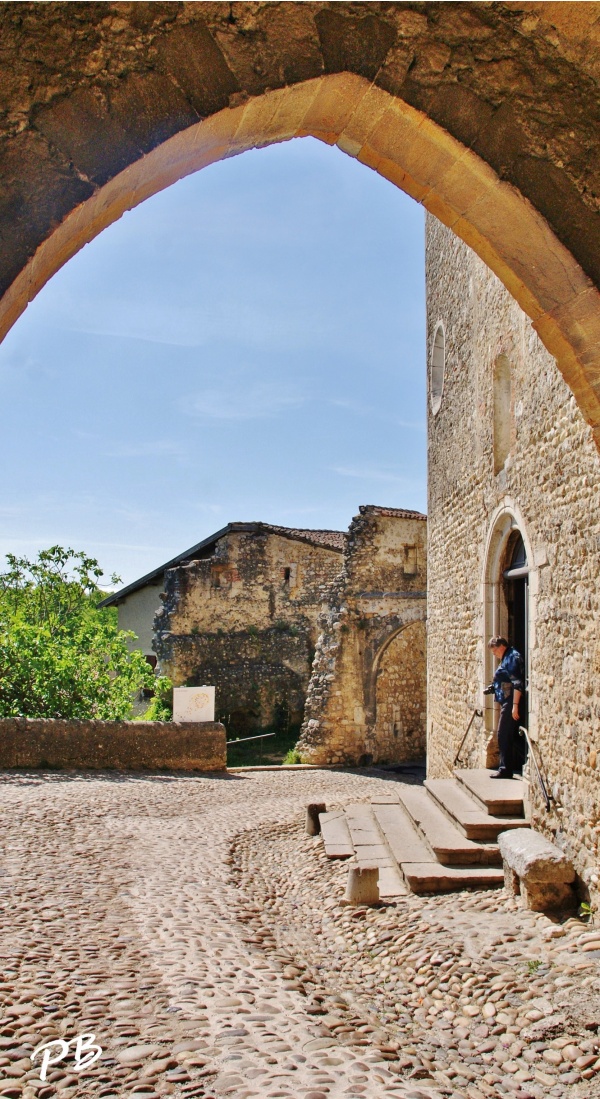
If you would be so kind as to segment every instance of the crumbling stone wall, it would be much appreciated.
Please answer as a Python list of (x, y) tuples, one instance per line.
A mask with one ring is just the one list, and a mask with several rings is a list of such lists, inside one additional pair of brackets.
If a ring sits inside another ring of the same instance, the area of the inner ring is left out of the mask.
[(155, 620), (155, 646), (161, 670), (172, 678), (175, 685), (216, 685), (216, 712), (232, 732), (241, 733), (282, 723), (300, 726), (317, 636), (317, 620), (324, 594), (342, 565), (343, 534), (323, 531), (322, 545), (314, 541), (277, 534), (258, 523), (253, 530), (228, 533), (216, 543), (212, 556), (166, 572), (163, 605)]
[[(502, 580), (494, 587), (490, 563), (513, 525), (523, 534), (529, 563), (529, 731), (545, 764), (557, 801), (548, 815), (532, 782), (533, 820), (565, 847), (580, 871), (599, 876), (600, 792), (597, 751), (600, 726), (600, 461), (590, 431), (550, 355), (541, 344), (527, 317), (473, 252), (431, 216), (427, 221), (427, 304), (430, 349), (439, 322), (445, 329), (445, 377), (439, 413), (429, 412), (429, 472), (428, 765), (431, 776), (449, 775), (453, 757), (473, 707), (485, 708), (486, 720), (475, 724), (465, 748), (464, 761), (476, 767), (492, 762), (486, 746), (492, 729), (493, 704), (480, 693), (493, 668), (484, 643), (492, 627), (494, 602), (502, 596)], [(507, 424), (494, 424), (494, 378), (501, 355), (510, 363), (511, 391)], [(509, 441), (504, 466), (494, 473), (494, 427)], [(506, 567), (500, 555), (495, 569)]]
[(329, 591), (320, 621), (321, 627), (298, 748), (305, 762), (352, 764), (374, 762), (398, 762), (425, 754), (425, 649), (424, 624), (426, 612), (426, 517), (418, 513), (398, 509), (364, 506), (350, 526), (343, 569)]

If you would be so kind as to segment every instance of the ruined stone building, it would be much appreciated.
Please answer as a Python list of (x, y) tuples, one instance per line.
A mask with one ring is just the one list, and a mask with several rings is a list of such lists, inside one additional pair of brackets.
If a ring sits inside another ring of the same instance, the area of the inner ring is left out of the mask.
[(366, 505), (352, 522), (349, 532), (287, 528), (264, 523), (232, 523), (104, 601), (118, 607), (120, 627), (133, 630), (142, 641), (147, 657), (178, 685), (215, 685), (217, 714), (236, 735), (278, 725), (303, 727), (299, 747), (304, 759), (322, 762), (400, 762), (425, 756), (425, 691), (426, 519), (421, 513)]
[(494, 763), (494, 703), (481, 690), (492, 677), (494, 664), (485, 642), (492, 634), (504, 634), (523, 651), (527, 665), (529, 731), (537, 753), (546, 767), (555, 801), (547, 814), (535, 781), (530, 782), (534, 822), (557, 835), (582, 870), (596, 867), (600, 832), (597, 757), (600, 730), (600, 459), (591, 431), (565, 381), (525, 315), (488, 267), (452, 232), (430, 215), (427, 220), (427, 304), (429, 337), (428, 668), (428, 769), (431, 777), (449, 776), (454, 756), (473, 709), (482, 708), (485, 720), (475, 722), (462, 754), (465, 765), (483, 767)]
[(338, 531), (293, 529), (262, 523), (231, 523), (204, 547), (203, 554), (166, 572), (162, 606), (155, 618), (155, 648), (161, 669), (177, 685), (215, 684), (217, 713), (229, 730), (238, 734), (279, 724), (300, 725), (317, 637), (317, 618), (327, 589), (340, 569), (346, 535)]
[(427, 520), (420, 512), (365, 505), (350, 526), (342, 570), (331, 589), (320, 620), (321, 629), (307, 698), (305, 717), (298, 746), (304, 760), (316, 763), (368, 764), (374, 762), (395, 763), (422, 758), (425, 754), (426, 706), (426, 634)]
[(135, 631), (154, 662), (158, 659), (161, 672), (170, 676), (176, 686), (215, 684), (217, 712), (231, 731), (240, 732), (269, 726), (278, 721), (300, 725), (317, 635), (317, 620), (325, 592), (340, 569), (346, 534), (337, 531), (292, 529), (266, 523), (232, 523), (106, 600), (105, 605), (118, 605), (120, 627)]

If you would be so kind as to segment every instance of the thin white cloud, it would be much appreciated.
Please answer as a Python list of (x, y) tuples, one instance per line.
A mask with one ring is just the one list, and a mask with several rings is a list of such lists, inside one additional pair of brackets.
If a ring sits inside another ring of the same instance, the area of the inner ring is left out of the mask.
[(241, 379), (231, 380), (229, 387), (221, 389), (210, 388), (190, 396), (178, 402), (179, 409), (189, 415), (215, 420), (242, 421), (274, 417), (289, 409), (298, 407), (304, 403), (305, 397), (299, 393), (283, 387), (278, 383), (270, 382), (259, 382), (249, 386), (244, 384)]
[(396, 425), (404, 428), (421, 432), (425, 432), (426, 428), (425, 421), (404, 421), (406, 420), (392, 418), (392, 420)]
[(422, 484), (421, 480), (409, 477), (387, 469), (368, 466), (362, 467), (335, 466), (330, 468), (333, 472), (340, 476), (363, 480), (379, 481), (379, 482), (400, 484), (406, 487), (414, 487)]
[(361, 402), (346, 398), (334, 398), (329, 402), (332, 406), (340, 408), (347, 411), (361, 415), (368, 415), (384, 421), (392, 423), (396, 426), (415, 431), (424, 432), (426, 428), (425, 417), (421, 420), (405, 420), (373, 406), (362, 404)]
[(182, 457), (185, 453), (185, 448), (179, 443), (167, 440), (155, 440), (147, 442), (131, 443), (117, 443), (103, 451), (107, 457), (126, 458), (165, 456)]
[[(209, 295), (206, 287), (199, 281), (189, 302), (170, 300), (167, 293), (149, 305), (147, 300), (139, 301), (130, 293), (126, 302), (109, 291), (79, 300), (75, 309), (73, 296), (65, 294), (57, 301), (55, 310), (43, 318), (44, 327), (58, 332), (184, 348), (201, 348), (224, 342), (274, 351), (288, 351), (290, 347), (334, 347), (340, 338), (333, 318), (317, 309), (310, 296), (301, 302), (285, 293), (283, 287), (278, 291), (264, 275), (256, 274), (251, 284), (243, 278), (233, 287), (224, 280), (221, 289), (213, 285)], [(207, 306), (201, 303), (208, 295), (211, 300)]]

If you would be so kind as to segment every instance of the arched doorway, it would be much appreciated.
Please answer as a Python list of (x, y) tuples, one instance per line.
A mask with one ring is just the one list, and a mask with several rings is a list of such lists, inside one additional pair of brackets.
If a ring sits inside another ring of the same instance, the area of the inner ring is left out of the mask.
[(374, 669), (375, 679), (375, 721), (372, 735), (377, 759), (392, 763), (411, 762), (424, 759), (426, 750), (426, 626), (424, 621), (416, 621), (396, 632), (385, 644), (377, 656)]
[[(523, 519), (512, 502), (506, 502), (493, 519), (486, 553), (484, 635), (484, 679), (486, 683), (492, 680), (496, 664), (493, 655), (487, 647), (487, 642), (492, 635), (503, 636), (524, 656), (526, 691), (521, 703), (521, 723), (529, 725), (529, 674), (535, 623), (535, 595), (537, 591), (533, 558)], [(497, 716), (493, 698), (489, 695), (485, 700), (485, 727), (492, 738), (488, 743), (486, 766), (496, 765), (496, 747), (493, 737)]]
[(529, 567), (525, 545), (519, 529), (512, 531), (507, 544), (505, 566), (502, 576), (504, 597), (507, 614), (507, 636), (513, 645), (524, 657), (527, 663), (528, 639), (528, 589)]

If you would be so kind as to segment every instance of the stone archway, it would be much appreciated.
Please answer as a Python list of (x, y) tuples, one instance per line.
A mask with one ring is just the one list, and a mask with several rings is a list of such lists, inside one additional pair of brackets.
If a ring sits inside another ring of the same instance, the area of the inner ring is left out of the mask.
[(386, 641), (377, 655), (373, 670), (375, 705), (375, 722), (370, 734), (373, 757), (397, 763), (425, 758), (426, 748), (426, 622), (421, 620), (411, 623), (395, 631)]
[(126, 210), (188, 173), (249, 148), (308, 134), (335, 144), (412, 195), (478, 252), (530, 316), (543, 342), (555, 357), (588, 422), (600, 438), (600, 312), (593, 198), (596, 55), (589, 42), (597, 29), (598, 4), (475, 2), (470, 4), (306, 3), (6, 4), (2, 13), (5, 71), (2, 156), (4, 185), (0, 222), (3, 237), (0, 334), (4, 334), (49, 277), (81, 247)]

